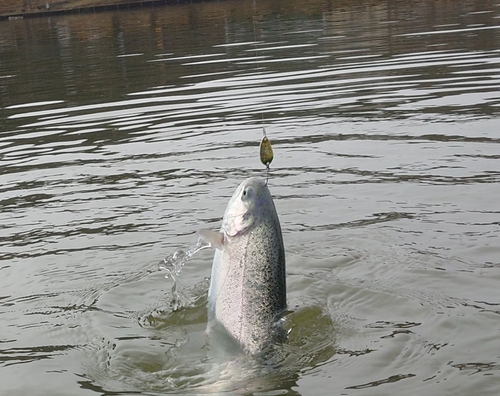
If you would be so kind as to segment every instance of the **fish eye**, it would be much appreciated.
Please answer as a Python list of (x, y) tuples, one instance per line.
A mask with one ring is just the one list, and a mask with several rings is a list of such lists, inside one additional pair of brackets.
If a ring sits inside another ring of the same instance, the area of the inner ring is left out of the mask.
[(243, 190), (242, 195), (242, 199), (247, 199), (253, 195), (253, 188), (251, 187), (247, 187)]

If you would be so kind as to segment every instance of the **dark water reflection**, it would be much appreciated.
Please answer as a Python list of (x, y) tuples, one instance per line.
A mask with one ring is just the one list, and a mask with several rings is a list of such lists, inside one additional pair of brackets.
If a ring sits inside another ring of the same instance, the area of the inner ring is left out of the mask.
[[(321, 394), (328, 388), (334, 394), (497, 394), (499, 381), (498, 322), (500, 295), (499, 123), (500, 97), (500, 7), (492, 1), (433, 1), (426, 2), (388, 1), (314, 1), (214, 2), (130, 11), (0, 22), (0, 329), (1, 394), (144, 394), (221, 392)], [(291, 339), (280, 356), (281, 369), (240, 361), (218, 366), (206, 353), (205, 308), (212, 253), (203, 250), (183, 271), (180, 286), (183, 310), (171, 312), (171, 283), (154, 269), (163, 256), (195, 242), (194, 230), (218, 226), (228, 199), (242, 178), (264, 173), (256, 155), (263, 124), (276, 149), (270, 183), (281, 219), (287, 251)]]

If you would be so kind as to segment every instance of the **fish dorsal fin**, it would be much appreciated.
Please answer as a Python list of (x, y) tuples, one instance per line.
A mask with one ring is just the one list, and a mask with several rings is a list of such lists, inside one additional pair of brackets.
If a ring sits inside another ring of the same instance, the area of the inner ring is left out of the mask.
[(214, 247), (220, 250), (223, 250), (224, 244), (224, 234), (212, 230), (206, 229), (202, 229), (197, 232), (199, 236)]

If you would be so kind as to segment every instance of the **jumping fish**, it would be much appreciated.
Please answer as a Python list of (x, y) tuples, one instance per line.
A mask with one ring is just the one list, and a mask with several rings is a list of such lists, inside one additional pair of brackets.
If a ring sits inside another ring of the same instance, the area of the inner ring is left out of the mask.
[(251, 355), (261, 352), (268, 344), (279, 341), (282, 335), (275, 323), (286, 307), (286, 285), (285, 254), (281, 228), (273, 200), (265, 181), (254, 176), (242, 182), (236, 190), (229, 202), (224, 215), (220, 232), (200, 230), (198, 234), (216, 248), (213, 262), (208, 301), (208, 329), (219, 323), (241, 346), (244, 352)]

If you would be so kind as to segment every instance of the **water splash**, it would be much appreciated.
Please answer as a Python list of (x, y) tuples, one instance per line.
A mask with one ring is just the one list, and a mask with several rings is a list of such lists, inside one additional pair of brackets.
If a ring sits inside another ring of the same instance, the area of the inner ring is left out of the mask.
[(158, 271), (166, 271), (165, 278), (173, 278), (172, 295), (172, 299), (171, 303), (174, 310), (178, 310), (181, 306), (180, 296), (177, 290), (177, 280), (180, 275), (185, 264), (191, 257), (201, 250), (207, 248), (211, 247), (211, 244), (199, 236), (196, 245), (187, 251), (180, 249), (164, 258), (158, 265)]

